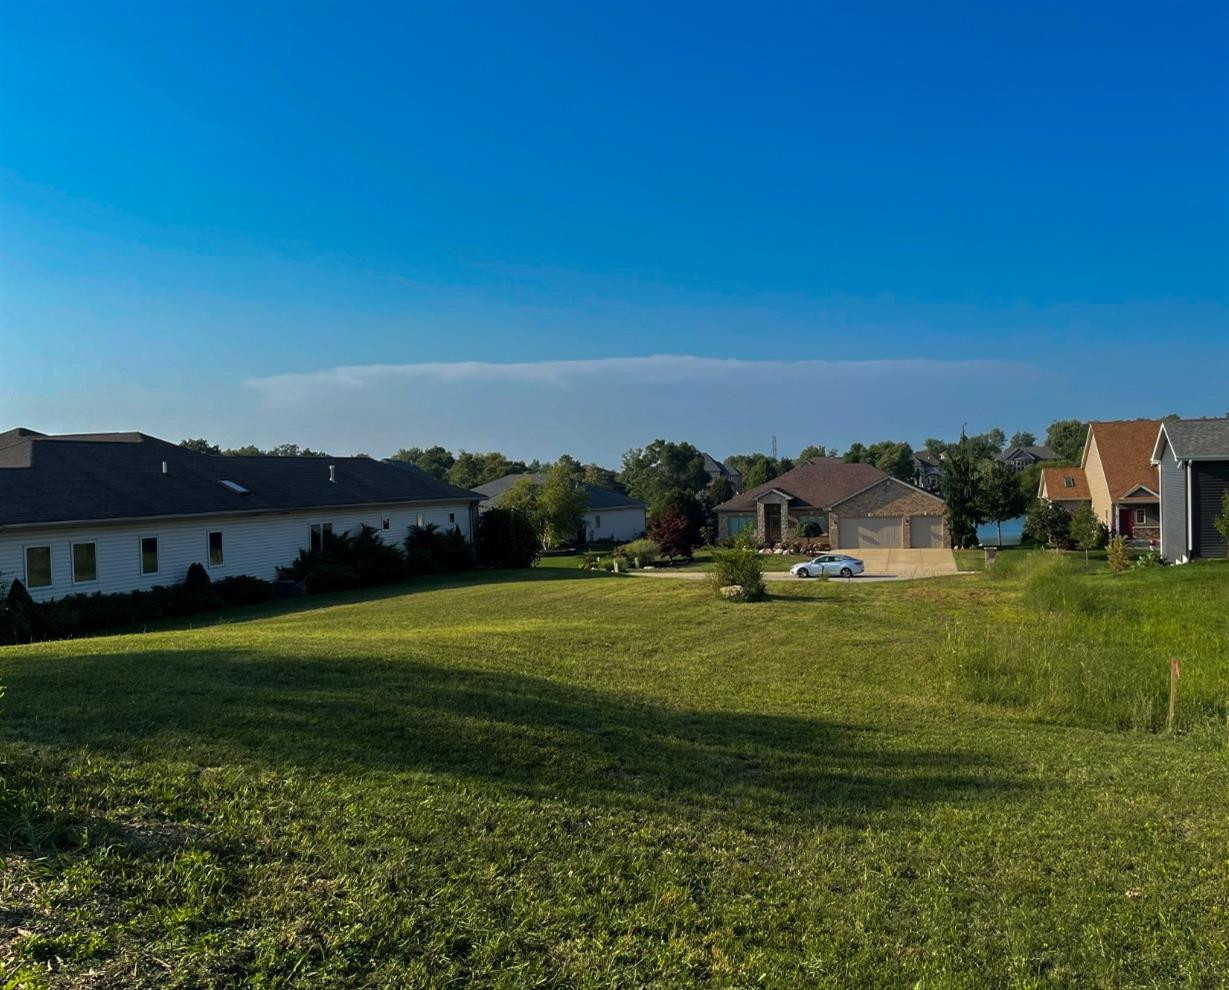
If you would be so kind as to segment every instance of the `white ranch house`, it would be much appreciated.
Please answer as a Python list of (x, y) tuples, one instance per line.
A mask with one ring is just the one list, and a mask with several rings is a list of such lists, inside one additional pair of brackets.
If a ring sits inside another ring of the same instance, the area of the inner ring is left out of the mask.
[(303, 550), (320, 544), (324, 531), (339, 533), (369, 524), (386, 542), (401, 543), (415, 524), (457, 529), (472, 540), (479, 495), (438, 481), (418, 469), (360, 457), (220, 457), (197, 453), (140, 432), (50, 436), (19, 428), (0, 434), (0, 585), (20, 578), (36, 601), (73, 594), (125, 592), (182, 582), (190, 565), (200, 562), (213, 579), (245, 575), (271, 580)]
[[(579, 543), (606, 540), (623, 543), (644, 535), (647, 523), (645, 503), (630, 496), (586, 483), (581, 483), (588, 499), (588, 507), (584, 517), (583, 532), (577, 534)], [(498, 504), (500, 497), (524, 479), (539, 485), (546, 479), (545, 473), (518, 473), (508, 475), (474, 488), (483, 499), (480, 511)]]

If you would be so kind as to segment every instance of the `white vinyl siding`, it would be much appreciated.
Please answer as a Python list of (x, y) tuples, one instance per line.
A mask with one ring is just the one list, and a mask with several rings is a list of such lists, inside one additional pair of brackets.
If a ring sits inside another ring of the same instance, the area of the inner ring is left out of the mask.
[[(0, 532), (0, 583), (22, 576), (35, 600), (46, 600), (86, 590), (110, 593), (181, 583), (191, 563), (208, 563), (208, 532), (223, 533), (223, 563), (208, 568), (212, 579), (244, 574), (274, 580), (278, 567), (288, 566), (308, 544), (310, 523), (320, 521), (321, 510), (305, 512), (108, 525), (93, 522), (89, 528), (45, 528)], [(360, 524), (371, 525), (386, 543), (401, 544), (420, 514), (424, 522), (448, 529), (450, 514), (465, 537), (471, 538), (469, 503), (447, 503), (422, 507), (412, 504), (330, 512), (334, 532), (357, 532)], [(94, 542), (97, 580), (84, 589), (72, 585), (72, 543)], [(50, 583), (39, 588), (25, 579), (28, 573), (26, 549), (47, 548), (41, 562), (36, 561), (35, 571), (49, 572)], [(156, 573), (143, 573), (144, 539), (156, 540)], [(390, 519), (389, 530), (380, 529), (384, 516)]]
[(586, 512), (584, 526), (590, 540), (612, 540), (616, 542), (626, 542), (638, 538), (646, 529), (645, 510), (639, 506), (626, 508), (607, 508), (599, 512)]

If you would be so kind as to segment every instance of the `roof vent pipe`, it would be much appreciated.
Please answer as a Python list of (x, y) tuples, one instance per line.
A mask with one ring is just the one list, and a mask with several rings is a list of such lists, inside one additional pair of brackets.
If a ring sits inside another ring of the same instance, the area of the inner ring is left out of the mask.
[(164, 459), (161, 463), (161, 473), (166, 476), (169, 473), (168, 468), (168, 463)]
[(329, 481), (332, 483), (336, 483), (336, 469), (335, 465), (329, 465)]

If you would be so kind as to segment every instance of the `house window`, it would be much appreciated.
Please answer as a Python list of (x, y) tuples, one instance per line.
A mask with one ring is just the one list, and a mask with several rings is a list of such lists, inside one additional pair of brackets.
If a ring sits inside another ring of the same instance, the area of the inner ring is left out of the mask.
[(1069, 476), (1065, 476), (1063, 480), (1064, 487), (1069, 488), (1075, 488), (1075, 479)]
[(1138, 525), (1146, 524), (1147, 520), (1147, 515), (1146, 510), (1138, 507), (1135, 511), (1134, 523)]
[(40, 588), (52, 586), (51, 546), (30, 546), (25, 549), (25, 562), (26, 584), (28, 588)]
[(756, 526), (756, 517), (747, 515), (749, 516), (731, 516), (727, 525), (728, 532), (730, 536), (734, 536), (746, 530), (754, 530)]
[(424, 527), (424, 514), (421, 512), (417, 513), (416, 522), (417, 527), (421, 529)]
[(96, 550), (96, 544), (92, 542), (72, 543), (72, 578), (74, 583), (84, 583), (97, 581)]
[(391, 526), (391, 522), (390, 517), (384, 515), (381, 519), (381, 529), (385, 531), (389, 530)]
[(449, 524), (455, 524), (455, 513), (451, 512), (450, 511), (448, 519)]
[(317, 523), (310, 525), (309, 539), (310, 545), (310, 549), (314, 552), (320, 552), (325, 548), (326, 536), (331, 536), (333, 531), (333, 527), (331, 523)]
[(600, 530), (602, 524), (600, 514), (594, 516), (594, 529)]
[(210, 531), (208, 534), (208, 561), (210, 566), (219, 566), (223, 564), (224, 557), (223, 552), (223, 535), (221, 531)]
[(158, 538), (154, 537), (141, 538), (140, 545), (141, 575), (157, 574), (159, 568), (158, 551)]

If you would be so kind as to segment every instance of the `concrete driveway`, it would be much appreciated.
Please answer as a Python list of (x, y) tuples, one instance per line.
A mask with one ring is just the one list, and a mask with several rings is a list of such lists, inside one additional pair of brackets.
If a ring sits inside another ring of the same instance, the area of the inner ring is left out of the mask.
[[(861, 548), (833, 552), (846, 553), (864, 561), (865, 573), (851, 580), (855, 582), (877, 580), (904, 580), (958, 574), (953, 552), (949, 549), (879, 549)], [(634, 570), (627, 573), (634, 576), (697, 580), (708, 580), (708, 573), (703, 571), (683, 571), (664, 568), (645, 570)], [(787, 572), (764, 572), (765, 581), (802, 581)]]
[(891, 577), (906, 579), (949, 575), (959, 573), (951, 549), (921, 549), (859, 548), (833, 551), (856, 557), (864, 561), (866, 576)]

